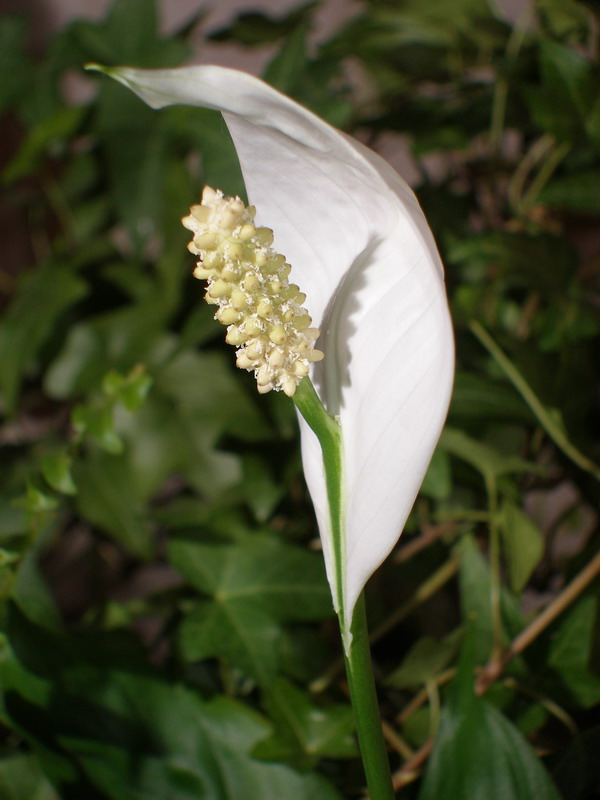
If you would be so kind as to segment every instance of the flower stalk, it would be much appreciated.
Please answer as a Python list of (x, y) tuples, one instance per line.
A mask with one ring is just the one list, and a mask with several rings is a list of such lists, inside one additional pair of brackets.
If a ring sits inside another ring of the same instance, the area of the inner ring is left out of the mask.
[(360, 595), (354, 609), (351, 622), (347, 617), (343, 602), (344, 592), (344, 514), (343, 491), (343, 442), (339, 424), (326, 412), (310, 380), (307, 376), (301, 381), (293, 398), (295, 405), (317, 437), (321, 445), (330, 512), (330, 520), (336, 566), (334, 602), (338, 616), (344, 649), (344, 660), (358, 739), (369, 792), (370, 800), (395, 800), (389, 763), (383, 733), (370, 654), (370, 645), (363, 592)]

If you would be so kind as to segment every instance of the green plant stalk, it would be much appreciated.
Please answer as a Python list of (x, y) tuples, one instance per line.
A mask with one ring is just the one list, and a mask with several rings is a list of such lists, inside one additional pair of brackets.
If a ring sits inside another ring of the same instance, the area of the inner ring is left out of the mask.
[(343, 448), (341, 428), (337, 422), (328, 414), (316, 392), (310, 378), (305, 377), (300, 382), (293, 397), (294, 402), (298, 410), (317, 437), (321, 446), (330, 514), (330, 520), (335, 566), (335, 585), (333, 601), (339, 618), (344, 642), (347, 638), (348, 630), (344, 613), (344, 572), (343, 567), (345, 559), (344, 536), (344, 514), (342, 484), (343, 480)]
[(319, 440), (322, 452), (329, 506), (335, 568), (334, 604), (337, 610), (344, 647), (346, 670), (362, 759), (371, 800), (395, 800), (389, 763), (380, 718), (370, 654), (370, 649), (363, 592), (358, 598), (350, 625), (347, 619), (344, 598), (345, 576), (343, 470), (343, 450), (342, 433), (338, 423), (325, 410), (309, 378), (304, 378), (300, 383), (293, 398), (295, 405)]
[(495, 477), (491, 474), (486, 474), (485, 479), (486, 491), (488, 499), (489, 517), (489, 550), (490, 572), (490, 594), (493, 638), (492, 651), (492, 660), (500, 657), (502, 651), (503, 635), (503, 628), (501, 604), (501, 574), (500, 551), (500, 535), (497, 522), (497, 487)]
[(345, 654), (346, 670), (361, 754), (371, 800), (394, 800), (395, 796), (381, 722), (372, 667), (364, 598), (362, 592), (355, 607), (351, 629), (352, 639), (349, 652)]
[(583, 470), (592, 474), (595, 478), (600, 479), (600, 467), (580, 451), (572, 444), (563, 430), (544, 406), (522, 375), (490, 335), (478, 321), (472, 321), (469, 326), (472, 332), (503, 370), (508, 378), (527, 404), (542, 427), (560, 450), (572, 461)]

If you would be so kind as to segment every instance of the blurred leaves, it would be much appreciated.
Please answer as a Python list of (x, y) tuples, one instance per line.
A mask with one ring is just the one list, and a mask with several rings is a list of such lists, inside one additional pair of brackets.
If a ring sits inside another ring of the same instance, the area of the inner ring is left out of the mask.
[[(72, 639), (45, 633), (13, 614), (12, 623), (18, 627), (14, 652), (4, 646), (0, 667), (4, 682), (6, 711), (17, 729), (24, 730), (62, 796), (108, 797), (120, 800), (137, 797), (159, 798), (170, 797), (213, 800), (235, 800), (242, 796), (278, 799), (286, 794), (308, 800), (315, 796), (336, 800), (338, 794), (323, 780), (312, 774), (301, 775), (282, 765), (261, 763), (249, 757), (252, 748), (269, 733), (269, 724), (241, 704), (224, 697), (204, 701), (198, 694), (182, 686), (163, 681), (142, 663), (140, 651), (125, 637), (106, 634), (101, 637)], [(40, 657), (39, 647), (41, 643), (50, 656)]]

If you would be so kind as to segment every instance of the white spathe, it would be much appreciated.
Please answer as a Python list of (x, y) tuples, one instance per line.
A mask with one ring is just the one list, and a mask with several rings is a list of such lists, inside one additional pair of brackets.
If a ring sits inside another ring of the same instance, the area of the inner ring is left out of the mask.
[[(155, 108), (177, 103), (219, 109), (224, 117), (237, 150), (250, 202), (257, 207), (257, 222), (274, 230), (276, 247), (292, 265), (291, 278), (307, 296), (306, 306), (322, 336), (317, 343), (326, 358), (312, 369), (312, 380), (327, 410), (339, 418), (344, 444), (345, 516), (345, 557), (343, 603), (347, 620), (365, 583), (395, 545), (416, 497), (446, 417), (454, 373), (453, 336), (445, 292), (442, 266), (429, 228), (413, 193), (396, 172), (379, 156), (258, 79), (235, 70), (214, 66), (194, 66), (177, 69), (149, 71), (126, 68), (105, 70)], [(319, 441), (301, 418), (303, 468), (317, 515), (333, 597), (338, 598), (325, 483)]]

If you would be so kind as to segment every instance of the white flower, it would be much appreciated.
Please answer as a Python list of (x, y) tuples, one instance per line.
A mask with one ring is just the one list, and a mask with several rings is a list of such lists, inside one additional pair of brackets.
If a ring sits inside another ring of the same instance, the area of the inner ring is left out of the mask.
[(345, 515), (343, 587), (337, 585), (327, 497), (320, 446), (314, 434), (300, 418), (304, 472), (317, 515), (334, 602), (341, 603), (347, 620), (367, 579), (394, 547), (414, 501), (445, 420), (453, 378), (453, 337), (444, 286), (443, 269), (430, 231), (413, 193), (395, 171), (377, 155), (261, 81), (238, 71), (215, 66), (196, 66), (170, 70), (107, 69), (103, 70), (129, 87), (154, 108), (177, 103), (221, 110), (234, 141), (251, 203), (257, 208), (257, 222), (274, 230), (276, 248), (292, 266), (290, 278), (301, 286), (314, 325), (322, 331), (319, 346), (326, 358), (311, 367), (311, 378), (326, 409), (339, 420), (342, 429)]

